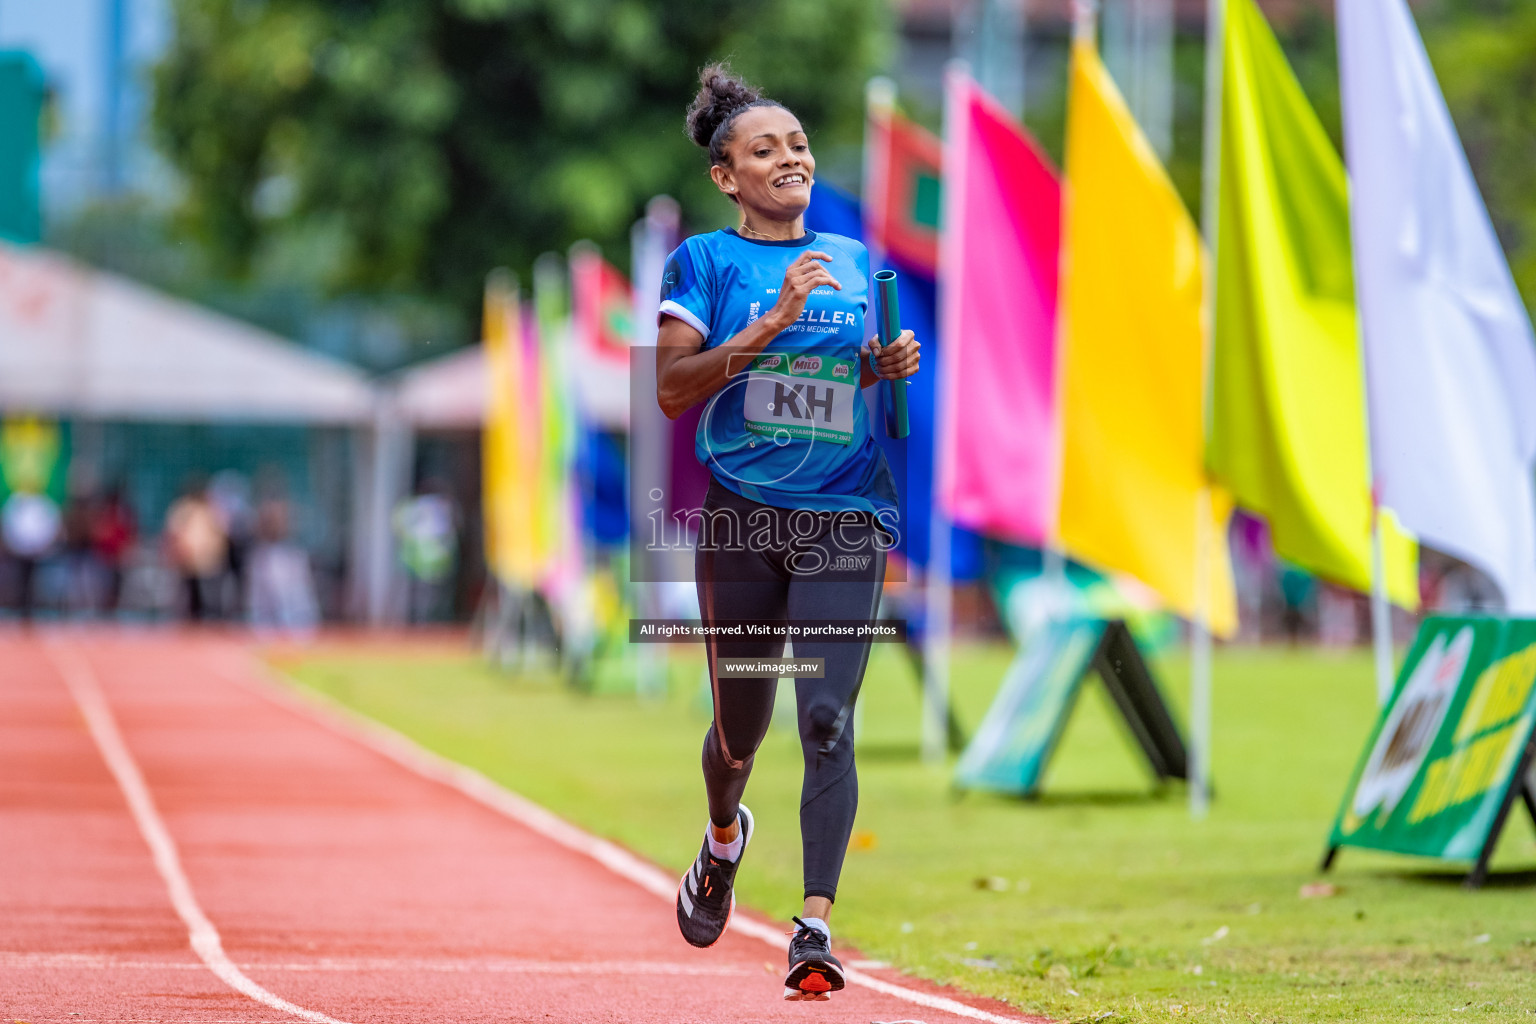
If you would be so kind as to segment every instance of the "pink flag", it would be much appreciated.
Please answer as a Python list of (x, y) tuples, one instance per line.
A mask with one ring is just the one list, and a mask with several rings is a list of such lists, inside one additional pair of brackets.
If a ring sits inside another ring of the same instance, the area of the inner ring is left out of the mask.
[(1059, 442), (1054, 386), (1061, 191), (1059, 176), (1019, 123), (965, 73), (951, 71), (947, 77), (943, 175), (944, 204), (938, 273), (942, 368), (937, 456), (939, 501), (956, 524), (1013, 541), (1039, 546), (1054, 534)]

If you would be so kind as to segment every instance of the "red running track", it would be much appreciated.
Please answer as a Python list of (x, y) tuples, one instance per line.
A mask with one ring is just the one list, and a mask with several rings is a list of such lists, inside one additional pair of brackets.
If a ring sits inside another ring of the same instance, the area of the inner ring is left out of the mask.
[[(0, 1020), (28, 1022), (405, 1022), (824, 1022), (1023, 1020), (1003, 1006), (874, 969), (828, 1003), (785, 1003), (781, 998), (784, 954), (764, 941), (778, 930), (747, 916), (711, 950), (693, 950), (680, 939), (656, 870), (471, 777), (480, 799), (437, 778), (425, 755), (381, 752), (378, 739), (294, 700), (266, 681), (249, 651), (233, 639), (182, 634), (62, 631), (0, 634)], [(130, 809), (135, 776), (142, 781), (148, 817)], [(188, 931), (200, 914), (206, 923), (196, 952)], [(629, 878), (592, 859), (593, 848)], [(161, 859), (150, 852), (163, 822)]]

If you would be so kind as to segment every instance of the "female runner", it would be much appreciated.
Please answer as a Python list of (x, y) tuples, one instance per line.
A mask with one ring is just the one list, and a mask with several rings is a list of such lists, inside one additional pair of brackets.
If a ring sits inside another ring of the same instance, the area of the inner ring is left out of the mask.
[[(695, 454), (711, 472), (695, 565), (701, 613), (706, 626), (754, 619), (813, 623), (874, 619), (896, 518), (895, 482), (872, 433), (860, 388), (917, 372), (920, 347), (908, 331), (883, 349), (872, 339), (869, 256), (861, 242), (804, 230), (815, 165), (805, 132), (795, 115), (715, 64), (701, 72), (701, 88), (686, 117), (689, 136), (709, 153), (711, 178), (741, 214), (739, 227), (691, 237), (670, 256), (663, 280), (657, 361), (659, 405), (671, 419), (703, 401)], [(794, 639), (795, 659), (822, 659), (821, 677), (796, 676), (796, 696), (804, 769), (800, 816), (805, 902), (790, 944), (785, 999), (824, 999), (844, 986), (843, 968), (831, 952), (828, 922), (857, 804), (852, 711), (865, 668), (869, 642)], [(751, 813), (740, 803), (758, 747), (770, 725), (777, 678), (732, 676), (721, 660), (780, 657), (783, 639), (708, 639), (707, 644), (715, 713), (703, 746), (703, 770), (710, 820), (699, 856), (678, 886), (677, 919), (686, 941), (704, 948), (719, 939), (734, 905), (733, 879), (754, 827)]]

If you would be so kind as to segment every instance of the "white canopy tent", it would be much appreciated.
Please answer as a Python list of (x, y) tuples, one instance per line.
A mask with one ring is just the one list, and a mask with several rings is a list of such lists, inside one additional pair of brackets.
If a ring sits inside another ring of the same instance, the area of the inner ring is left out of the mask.
[[(380, 472), (375, 479), (377, 490), (374, 500), (379, 507), (392, 509), (410, 494), (412, 470), (416, 462), (417, 434), (422, 431), (479, 431), (483, 428), (488, 396), (487, 371), (482, 345), (471, 345), (401, 370), (382, 385), (381, 408), (388, 408), (374, 436)], [(396, 583), (392, 575), (382, 585), (387, 592)], [(387, 563), (386, 573), (396, 568)]]
[[(398, 373), (392, 380), (399, 415), (419, 430), (479, 430), (484, 426), (489, 390), (484, 348), (478, 343), (417, 364)], [(628, 361), (577, 351), (566, 356), (580, 364), (581, 373), (570, 373), (570, 397), (586, 422), (611, 430), (626, 431), (630, 424), (630, 367)], [(560, 340), (569, 347), (575, 344), (566, 333)]]
[(351, 605), (356, 613), (376, 623), (385, 618), (393, 562), (388, 497), (398, 487), (398, 448), (389, 438), (398, 431), (391, 403), (358, 368), (299, 348), (271, 333), (108, 273), (91, 270), (55, 253), (0, 243), (0, 411), (84, 420), (195, 423), (276, 423), (353, 428), (356, 441), (353, 492)]
[(101, 419), (189, 422), (252, 421), (339, 425), (371, 423), (375, 413), (375, 391), (364, 374), (352, 366), (300, 349), (273, 334), (112, 275), (90, 270), (56, 254), (0, 244), (0, 407), (43, 414)]
[(488, 396), (487, 370), (482, 346), (473, 345), (412, 367), (400, 373), (395, 380), (395, 405), (400, 417), (416, 429), (431, 430), (479, 430), (483, 426)]

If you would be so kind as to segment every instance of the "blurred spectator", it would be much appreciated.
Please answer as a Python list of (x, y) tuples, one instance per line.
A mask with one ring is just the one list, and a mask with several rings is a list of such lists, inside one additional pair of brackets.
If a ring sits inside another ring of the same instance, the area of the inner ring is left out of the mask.
[(246, 608), (252, 626), (258, 629), (272, 629), (286, 632), (309, 633), (318, 625), (318, 605), (308, 553), (289, 539), (289, 512), (287, 504), (280, 500), (267, 500), (261, 504), (256, 517), (256, 542), (251, 550), (247, 567)]
[(202, 486), (191, 482), (168, 511), (165, 534), (169, 558), (181, 578), (186, 601), (186, 614), (191, 621), (201, 621), (207, 616), (209, 596), (227, 566), (227, 541), (222, 518)]
[(1318, 619), (1317, 630), (1319, 643), (1325, 646), (1346, 647), (1360, 642), (1368, 634), (1360, 628), (1362, 611), (1368, 612), (1368, 605), (1363, 604), (1364, 598), (1353, 590), (1332, 584), (1324, 583), (1319, 587), (1317, 597)]
[(1233, 515), (1229, 532), (1232, 568), (1239, 615), (1237, 641), (1250, 643), (1263, 640), (1264, 598), (1274, 567), (1267, 526), (1264, 521), (1239, 510)]
[(1279, 584), (1282, 601), (1282, 626), (1288, 641), (1293, 645), (1297, 644), (1306, 628), (1315, 601), (1316, 581), (1312, 575), (1289, 563), (1281, 563)]
[(58, 541), (61, 529), (61, 517), (57, 504), (45, 495), (15, 490), (0, 509), (0, 534), (18, 569), (18, 608), (23, 619), (31, 619), (36, 603), (36, 579), (38, 565), (53, 549)]
[(89, 491), (74, 493), (66, 503), (62, 518), (63, 554), (61, 569), (63, 603), (65, 611), (71, 614), (90, 614), (96, 610), (102, 580), (91, 536), (91, 525), (95, 503)]
[(399, 543), (400, 558), (408, 574), (408, 615), (411, 622), (439, 621), (451, 615), (451, 584), (457, 559), (458, 514), (445, 486), (434, 480), (426, 483), (415, 496), (401, 503), (394, 512), (393, 524)]
[(239, 602), (247, 592), (247, 562), (256, 534), (255, 513), (252, 507), (250, 481), (238, 470), (226, 469), (215, 474), (208, 485), (208, 497), (220, 518), (226, 540), (226, 574), (221, 573), (214, 600), (219, 611), (224, 617), (239, 618)]
[(117, 611), (121, 599), (123, 574), (128, 554), (136, 538), (136, 527), (131, 510), (125, 502), (120, 487), (113, 487), (94, 507), (89, 526), (90, 541), (102, 573), (101, 604), (104, 611), (111, 613)]
[(1452, 563), (1439, 577), (1435, 595), (1437, 610), (1447, 614), (1497, 613), (1504, 609), (1503, 597), (1497, 585), (1487, 575), (1470, 565), (1458, 561)]

